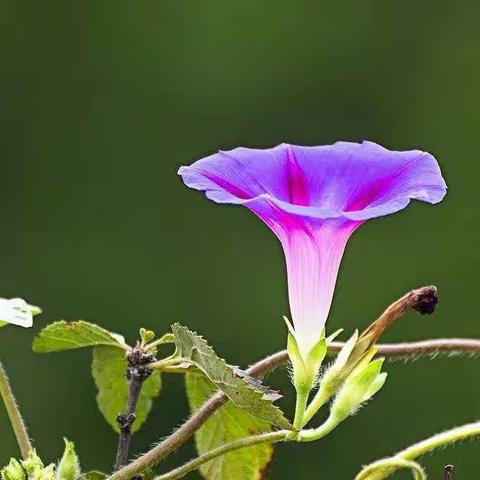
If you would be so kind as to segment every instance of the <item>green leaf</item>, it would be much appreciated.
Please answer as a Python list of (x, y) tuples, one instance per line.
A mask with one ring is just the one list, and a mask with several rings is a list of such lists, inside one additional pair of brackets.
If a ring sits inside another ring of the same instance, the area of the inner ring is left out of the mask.
[[(269, 431), (272, 430), (268, 423), (260, 421), (252, 416), (245, 410), (238, 408), (230, 400), (209, 418), (195, 434), (196, 447), (199, 454), (205, 453), (223, 444), (257, 433)], [(228, 480), (232, 479), (251, 480), (260, 480), (266, 478), (265, 473), (272, 459), (274, 451), (272, 444), (261, 444), (231, 452), (215, 459), (203, 465), (200, 469), (202, 476), (208, 480)], [(207, 400), (217, 389), (203, 374), (186, 374), (186, 387), (191, 411), (193, 412)]]
[(2, 327), (8, 324), (6, 323), (8, 322), (1, 321), (0, 322), (0, 327)]
[(279, 398), (278, 392), (272, 391), (261, 385), (259, 381), (249, 377), (243, 372), (230, 366), (222, 359), (218, 357), (214, 351), (203, 338), (182, 325), (176, 324), (171, 327), (175, 337), (177, 356), (193, 364), (199, 369), (222, 391), (239, 407), (245, 409), (252, 415), (258, 419), (281, 428), (291, 428), (289, 421), (285, 418), (282, 411), (274, 405), (273, 401)]
[[(96, 346), (93, 351), (92, 373), (98, 390), (97, 403), (100, 410), (106, 420), (116, 432), (120, 432), (116, 419), (117, 415), (125, 410), (128, 394), (128, 383), (125, 376), (127, 362), (123, 351), (115, 347), (109, 346)], [(145, 421), (151, 409), (153, 399), (159, 395), (161, 388), (161, 378), (160, 373), (154, 371), (144, 382), (137, 405), (136, 414), (136, 419), (132, 426), (132, 432), (138, 431)]]
[(50, 352), (74, 349), (90, 346), (103, 345), (109, 345), (125, 349), (127, 346), (124, 340), (120, 335), (113, 333), (94, 324), (83, 321), (66, 322), (62, 320), (51, 324), (46, 327), (35, 337), (32, 347), (33, 351), (39, 353)]

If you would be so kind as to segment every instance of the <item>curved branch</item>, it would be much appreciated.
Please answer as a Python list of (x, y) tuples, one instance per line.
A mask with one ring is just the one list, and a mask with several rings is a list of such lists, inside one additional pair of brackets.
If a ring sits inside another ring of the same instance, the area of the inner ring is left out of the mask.
[(399, 452), (393, 456), (375, 462), (363, 468), (361, 472), (355, 477), (355, 480), (382, 480), (386, 478), (396, 470), (402, 461), (411, 462), (417, 458), (435, 450), (466, 439), (480, 436), (480, 421), (464, 425), (448, 430), (421, 441)]
[(204, 464), (220, 456), (232, 451), (264, 443), (274, 443), (287, 440), (288, 435), (292, 433), (287, 430), (279, 430), (281, 431), (263, 433), (249, 437), (242, 438), (227, 444), (222, 445), (200, 456), (189, 461), (183, 465), (167, 473), (155, 477), (154, 480), (177, 480), (183, 477), (188, 473), (199, 468)]

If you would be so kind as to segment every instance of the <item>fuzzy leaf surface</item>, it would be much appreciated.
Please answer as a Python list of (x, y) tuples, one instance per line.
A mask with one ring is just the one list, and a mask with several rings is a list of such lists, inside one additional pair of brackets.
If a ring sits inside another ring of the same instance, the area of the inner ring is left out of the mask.
[[(200, 455), (222, 445), (253, 434), (270, 431), (270, 425), (251, 416), (246, 410), (239, 408), (229, 400), (209, 418), (195, 434), (195, 441), (197, 450)], [(228, 480), (232, 479), (253, 480), (263, 480), (267, 478), (266, 474), (274, 452), (272, 444), (260, 444), (254, 446), (234, 451), (213, 460), (203, 465), (200, 469), (202, 476), (207, 480)], [(216, 386), (201, 374), (186, 374), (186, 387), (190, 408), (192, 413), (197, 409), (217, 390)]]
[(51, 324), (44, 328), (35, 338), (32, 345), (33, 352), (42, 353), (68, 350), (91, 346), (104, 345), (109, 345), (124, 349), (126, 346), (124, 339), (120, 336), (94, 324), (80, 320), (81, 321), (67, 322), (62, 320)]
[[(116, 432), (120, 432), (116, 419), (117, 415), (125, 410), (128, 394), (128, 384), (125, 374), (127, 363), (125, 356), (124, 351), (118, 348), (110, 346), (96, 346), (93, 351), (92, 373), (98, 390), (97, 399), (97, 404), (101, 412), (106, 420)], [(133, 433), (138, 430), (146, 420), (151, 409), (152, 405), (153, 399), (159, 395), (161, 388), (161, 377), (159, 372), (153, 372), (145, 381), (137, 403), (136, 415), (136, 419), (132, 426)]]
[(246, 410), (256, 418), (281, 428), (291, 428), (289, 421), (285, 418), (282, 411), (272, 402), (280, 397), (277, 392), (256, 385), (257, 381), (246, 381), (246, 374), (240, 375), (238, 369), (233, 368), (220, 358), (202, 337), (179, 324), (174, 324), (172, 328), (177, 348), (176, 355), (189, 361), (204, 373), (210, 381), (216, 385), (235, 405)]

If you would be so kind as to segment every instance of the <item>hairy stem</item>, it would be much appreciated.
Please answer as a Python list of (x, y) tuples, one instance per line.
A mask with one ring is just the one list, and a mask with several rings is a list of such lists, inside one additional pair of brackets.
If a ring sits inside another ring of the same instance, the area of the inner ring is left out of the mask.
[(465, 439), (480, 436), (480, 421), (451, 429), (421, 441), (399, 452), (393, 456), (373, 463), (364, 468), (357, 476), (355, 480), (382, 480), (395, 471), (397, 460), (412, 461), (417, 458), (433, 451), (434, 450)]
[(264, 443), (273, 443), (287, 440), (288, 435), (292, 433), (287, 430), (280, 430), (280, 431), (264, 433), (249, 437), (243, 438), (221, 446), (206, 453), (165, 474), (155, 477), (154, 480), (174, 480), (182, 478), (188, 473), (199, 468), (204, 464), (220, 456), (235, 450), (252, 446)]
[(295, 412), (294, 422), (293, 423), (294, 429), (298, 431), (302, 429), (304, 425), (304, 421), (305, 413), (308, 401), (309, 391), (304, 391), (301, 389), (297, 389)]
[(448, 430), (444, 432), (435, 435), (425, 440), (419, 442), (398, 453), (397, 456), (398, 456), (407, 460), (412, 460), (434, 450), (452, 443), (480, 435), (480, 421), (478, 421)]
[(0, 395), (3, 401), (14, 432), (19, 447), (23, 458), (26, 459), (32, 447), (27, 430), (14, 396), (5, 369), (0, 361)]
[(416, 462), (403, 459), (399, 457), (394, 457), (382, 460), (381, 460), (363, 469), (361, 473), (354, 480), (380, 480), (401, 469), (409, 469), (412, 473), (414, 480), (425, 480), (427, 477), (422, 467)]

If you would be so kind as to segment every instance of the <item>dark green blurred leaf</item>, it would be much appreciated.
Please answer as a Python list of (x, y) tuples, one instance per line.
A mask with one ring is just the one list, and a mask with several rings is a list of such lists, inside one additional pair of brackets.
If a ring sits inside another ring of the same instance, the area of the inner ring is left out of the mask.
[(124, 339), (120, 335), (113, 333), (94, 324), (83, 321), (67, 322), (62, 320), (51, 324), (44, 328), (35, 338), (32, 345), (33, 351), (39, 353), (50, 352), (74, 349), (90, 346), (103, 345), (110, 345), (124, 349), (126, 345)]
[[(98, 346), (93, 349), (92, 373), (98, 390), (97, 403), (100, 410), (106, 420), (117, 433), (119, 430), (116, 420), (117, 415), (125, 410), (128, 394), (128, 383), (125, 376), (127, 362), (123, 351), (117, 348), (110, 346)], [(132, 432), (138, 431), (145, 421), (151, 409), (153, 399), (159, 395), (161, 388), (161, 377), (159, 372), (154, 372), (145, 381), (137, 404), (136, 415), (136, 419), (132, 426)]]
[[(246, 411), (237, 407), (229, 401), (212, 415), (195, 434), (196, 447), (199, 454), (205, 453), (217, 447), (243, 437), (262, 432), (270, 431), (271, 429), (268, 423), (260, 421), (252, 416)], [(212, 480), (227, 480), (231, 479), (256, 480), (265, 479), (265, 471), (270, 463), (274, 452), (272, 444), (262, 444), (257, 446), (236, 450), (203, 465), (200, 470), (205, 479)], [(186, 387), (191, 411), (193, 412), (200, 406), (217, 390), (214, 384), (208, 380), (205, 376), (197, 374), (186, 374)]]
[(177, 346), (176, 355), (189, 361), (202, 371), (208, 378), (212, 382), (222, 391), (239, 407), (245, 409), (256, 418), (282, 428), (291, 428), (290, 424), (278, 407), (273, 405), (273, 401), (279, 398), (277, 393), (262, 386), (257, 380), (251, 379), (242, 372), (237, 371), (216, 355), (214, 351), (203, 338), (180, 324), (174, 324), (172, 328)]

